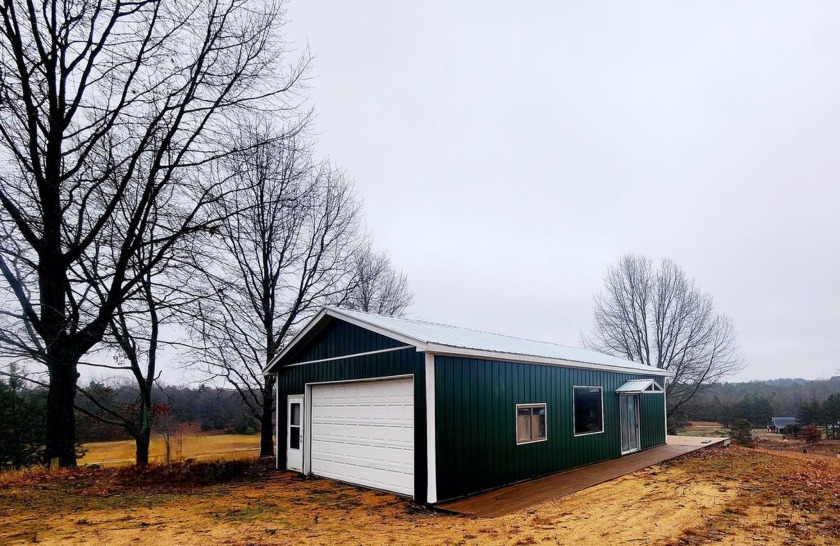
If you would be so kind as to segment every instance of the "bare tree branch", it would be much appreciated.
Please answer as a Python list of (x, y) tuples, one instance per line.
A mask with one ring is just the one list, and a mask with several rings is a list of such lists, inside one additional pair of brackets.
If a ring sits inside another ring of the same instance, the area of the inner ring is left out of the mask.
[(595, 299), (594, 326), (591, 335), (583, 340), (587, 347), (675, 373), (674, 378), (669, 381), (667, 393), (669, 411), (676, 411), (704, 388), (743, 368), (744, 363), (736, 345), (734, 328), (729, 318), (716, 312), (711, 296), (700, 291), (679, 266), (666, 258), (656, 270), (648, 257), (626, 256), (606, 273), (604, 289)]

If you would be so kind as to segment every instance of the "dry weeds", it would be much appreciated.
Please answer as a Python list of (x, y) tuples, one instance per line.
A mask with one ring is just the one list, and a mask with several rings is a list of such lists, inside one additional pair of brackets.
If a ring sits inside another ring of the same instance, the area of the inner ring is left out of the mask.
[[(173, 461), (180, 461), (189, 458), (200, 460), (215, 460), (221, 458), (228, 460), (256, 458), (259, 454), (259, 435), (246, 435), (224, 434), (213, 435), (197, 434), (175, 434), (171, 441), (171, 457)], [(87, 451), (79, 461), (80, 465), (97, 464), (103, 466), (131, 466), (135, 460), (135, 444), (133, 440), (123, 440), (119, 441), (89, 443), (83, 446)], [(154, 435), (150, 445), (150, 462), (163, 464), (165, 460), (165, 443), (160, 436)]]
[(319, 479), (303, 479), (293, 474), (272, 472), (264, 462), (238, 481), (208, 486), (131, 481), (129, 472), (114, 469), (0, 474), (0, 543), (217, 544), (539, 544), (704, 544), (712, 541), (727, 544), (836, 544), (840, 539), (840, 524), (835, 519), (840, 510), (840, 460), (733, 447), (709, 449), (608, 482), (581, 492), (499, 518), (483, 519), (447, 514), (419, 507), (395, 496)]

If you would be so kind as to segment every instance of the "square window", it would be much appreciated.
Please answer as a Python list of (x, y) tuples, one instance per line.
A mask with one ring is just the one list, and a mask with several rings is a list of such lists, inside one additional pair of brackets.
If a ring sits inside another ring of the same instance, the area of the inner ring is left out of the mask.
[(516, 405), (516, 429), (517, 444), (528, 443), (547, 440), (546, 411), (546, 403), (537, 404)]
[(603, 432), (603, 391), (602, 387), (574, 387), (574, 435), (582, 435)]

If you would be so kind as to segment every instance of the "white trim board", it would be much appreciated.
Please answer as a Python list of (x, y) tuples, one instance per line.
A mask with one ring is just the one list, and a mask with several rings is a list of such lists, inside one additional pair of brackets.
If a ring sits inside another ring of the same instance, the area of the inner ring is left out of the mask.
[(407, 349), (413, 349), (414, 347), (410, 345), (404, 345), (402, 346), (384, 349), (351, 354), (327, 358), (307, 361), (296, 363), (288, 364), (284, 367), (292, 367), (312, 364), (339, 360), (390, 352), (401, 351)]
[(537, 364), (568, 368), (584, 369), (641, 375), (653, 375), (669, 377), (674, 373), (651, 367), (649, 371), (632, 368), (624, 368), (599, 364), (593, 364), (545, 357), (488, 351), (475, 349), (457, 348), (436, 344), (428, 343), (425, 350), (432, 351), (438, 355), (444, 356), (476, 358), (480, 359), (528, 364)]
[(427, 469), (427, 486), (426, 503), (431, 504), (438, 502), (437, 495), (436, 448), (436, 409), (435, 402), (436, 398), (435, 391), (435, 354), (425, 353), (425, 371), (426, 415)]

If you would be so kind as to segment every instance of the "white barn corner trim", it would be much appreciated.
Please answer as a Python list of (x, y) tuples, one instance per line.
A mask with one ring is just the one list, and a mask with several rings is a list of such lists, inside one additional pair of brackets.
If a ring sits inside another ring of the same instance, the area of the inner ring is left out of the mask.
[(436, 458), (435, 395), (435, 354), (425, 353), (425, 377), (426, 399), (427, 449), (427, 488), (426, 503), (433, 504), (437, 502), (437, 481)]
[(663, 413), (664, 411), (665, 433), (666, 442), (667, 444), (668, 428), (667, 403), (667, 388), (668, 378), (663, 376), (663, 406), (664, 404)]

